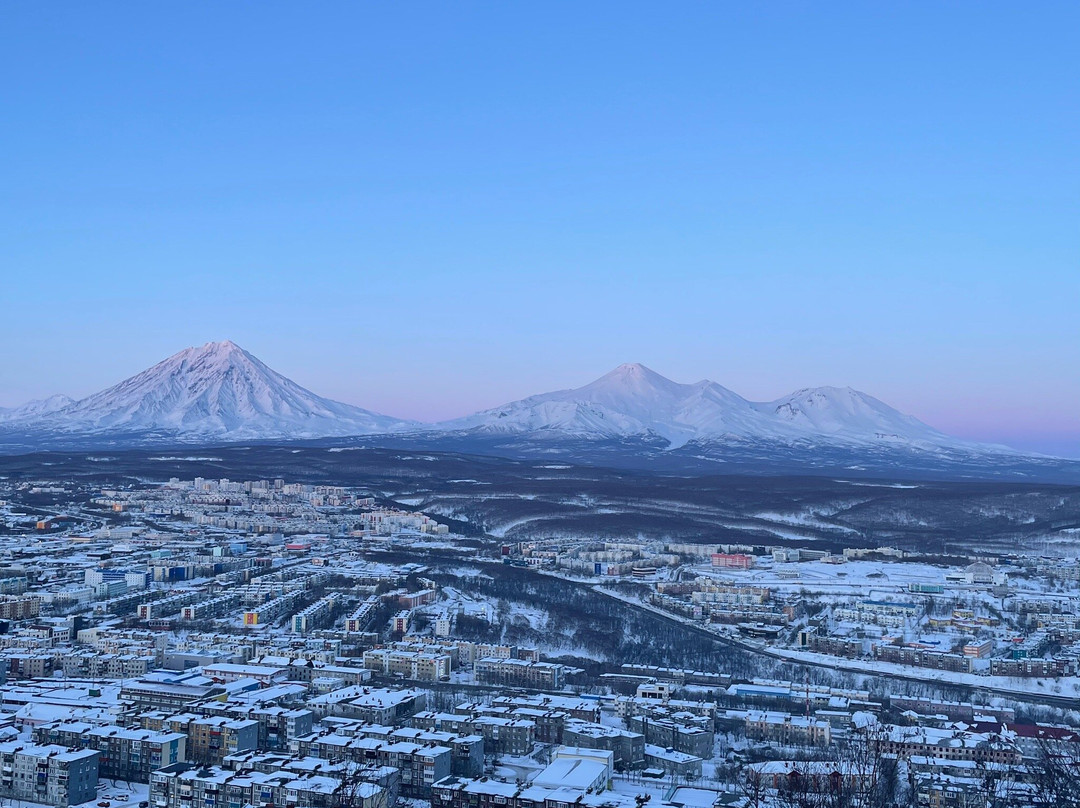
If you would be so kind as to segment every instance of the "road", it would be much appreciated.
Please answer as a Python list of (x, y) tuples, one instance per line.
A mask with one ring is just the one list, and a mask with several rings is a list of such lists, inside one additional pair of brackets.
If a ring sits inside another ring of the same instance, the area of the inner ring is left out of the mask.
[(809, 666), (823, 669), (843, 671), (865, 676), (924, 684), (933, 686), (962, 688), (991, 697), (1002, 697), (1037, 705), (1050, 705), (1071, 709), (1080, 708), (1080, 698), (951, 681), (934, 678), (941, 673), (928, 668), (925, 675), (907, 674), (889, 670), (873, 671), (851, 664), (840, 658), (823, 661), (807, 659), (794, 659), (768, 647), (720, 634), (696, 623), (640, 602), (626, 598), (599, 585), (592, 584), (546, 571), (536, 570), (537, 574), (557, 577), (568, 582), (587, 587), (598, 594), (614, 599), (630, 607), (641, 610), (722, 644), (749, 653), (758, 654), (793, 665)]

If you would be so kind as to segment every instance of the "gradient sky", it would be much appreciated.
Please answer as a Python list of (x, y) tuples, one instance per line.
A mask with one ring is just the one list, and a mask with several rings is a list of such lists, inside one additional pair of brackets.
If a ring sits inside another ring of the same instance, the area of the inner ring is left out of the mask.
[(624, 361), (639, 361), (681, 382), (707, 377), (759, 401), (820, 384), (853, 385), (956, 435), (1080, 457), (1080, 5), (1073, 3), (383, 3), (5, 3), (0, 20), (0, 259), (2, 263), (0, 406), (59, 392), (82, 397), (189, 345), (228, 337), (315, 392), (391, 414), (424, 419), (451, 417), (537, 392), (582, 384)]

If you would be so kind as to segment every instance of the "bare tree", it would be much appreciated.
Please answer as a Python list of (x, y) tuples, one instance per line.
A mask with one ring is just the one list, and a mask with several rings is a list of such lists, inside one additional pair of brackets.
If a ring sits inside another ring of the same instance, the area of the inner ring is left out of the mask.
[(1028, 773), (1032, 788), (1029, 804), (1035, 808), (1080, 808), (1080, 752), (1076, 741), (1041, 738), (1038, 745), (1039, 750), (1035, 760), (1028, 764)]

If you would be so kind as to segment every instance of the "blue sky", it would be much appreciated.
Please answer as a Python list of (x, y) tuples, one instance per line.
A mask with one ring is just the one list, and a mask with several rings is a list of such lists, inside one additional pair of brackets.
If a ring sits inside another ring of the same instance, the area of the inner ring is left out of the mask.
[(0, 406), (61, 391), (79, 397), (113, 383), (188, 345), (230, 337), (283, 373), (322, 394), (392, 414), (427, 419), (451, 417), (528, 394), (584, 383), (624, 361), (639, 361), (681, 382), (709, 377), (752, 399), (772, 399), (800, 387), (827, 384), (855, 386), (954, 434), (1080, 457), (1080, 82), (1080, 7), (1075, 4), (550, 3), (536, 4), (58, 3), (7, 4), (0, 25), (0, 254), (4, 264)]

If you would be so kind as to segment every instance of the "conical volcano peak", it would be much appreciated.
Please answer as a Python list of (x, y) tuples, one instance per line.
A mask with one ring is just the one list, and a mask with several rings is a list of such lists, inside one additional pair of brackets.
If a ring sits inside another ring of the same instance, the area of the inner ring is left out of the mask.
[(394, 431), (411, 424), (316, 395), (275, 371), (229, 339), (185, 349), (114, 386), (64, 407), (57, 414), (55, 426), (70, 431), (160, 432), (185, 437), (269, 438), (359, 434)]

